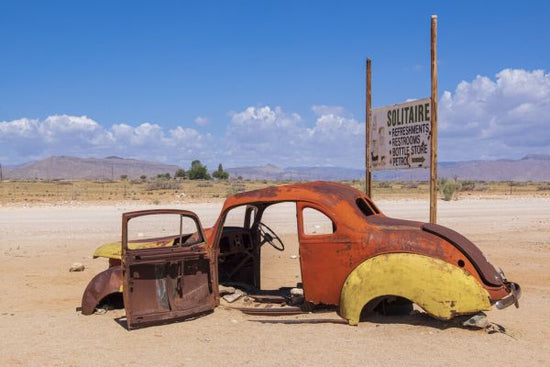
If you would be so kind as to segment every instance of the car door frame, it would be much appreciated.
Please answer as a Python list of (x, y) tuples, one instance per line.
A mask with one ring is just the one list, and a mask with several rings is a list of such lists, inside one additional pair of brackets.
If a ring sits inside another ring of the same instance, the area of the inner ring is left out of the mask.
[[(209, 245), (206, 238), (198, 216), (191, 211), (176, 209), (155, 209), (123, 213), (122, 218), (122, 245), (123, 296), (126, 313), (126, 320), (128, 329), (133, 329), (139, 327), (172, 322), (198, 316), (214, 309), (218, 305), (219, 293), (217, 279), (217, 260), (213, 246)], [(140, 249), (128, 249), (128, 224), (130, 220), (139, 217), (164, 214), (180, 215), (180, 221), (185, 217), (192, 219), (196, 225), (198, 238), (196, 243), (186, 246), (181, 243), (175, 246)], [(156, 297), (157, 306), (153, 305), (151, 299)], [(154, 296), (138, 298), (140, 294)], [(144, 278), (140, 278), (140, 271), (144, 274)], [(187, 289), (188, 282), (193, 288)], [(178, 296), (174, 297), (174, 292), (178, 292)]]

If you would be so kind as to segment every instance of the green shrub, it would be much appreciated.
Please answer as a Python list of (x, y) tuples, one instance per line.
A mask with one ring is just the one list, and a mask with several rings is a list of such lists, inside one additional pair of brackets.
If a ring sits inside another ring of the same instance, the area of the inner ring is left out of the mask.
[(242, 192), (246, 191), (246, 186), (242, 183), (234, 183), (236, 184), (232, 184), (227, 190), (226, 195), (229, 196)]
[(213, 177), (218, 179), (221, 180), (227, 180), (229, 177), (229, 173), (225, 171), (224, 170), (222, 164), (220, 163), (216, 172), (215, 170), (212, 175)]
[(392, 188), (392, 184), (391, 181), (378, 181), (377, 184), (378, 188), (387, 188), (391, 189)]
[(147, 183), (147, 185), (145, 189), (147, 191), (160, 190), (175, 189), (179, 189), (180, 187), (180, 183), (176, 181), (169, 181), (165, 179), (157, 179), (155, 180)]
[(402, 184), (402, 188), (409, 189), (417, 189), (419, 187), (417, 183), (413, 181), (411, 182), (405, 182)]
[(463, 180), (465, 181), (461, 181), (461, 190), (464, 191), (474, 191), (476, 188), (476, 182), (472, 180)]
[(440, 192), (443, 194), (443, 200), (448, 201), (452, 200), (457, 192), (460, 191), (461, 187), (460, 182), (459, 182), (455, 180), (450, 180), (442, 179), (443, 182), (439, 186), (438, 184)]

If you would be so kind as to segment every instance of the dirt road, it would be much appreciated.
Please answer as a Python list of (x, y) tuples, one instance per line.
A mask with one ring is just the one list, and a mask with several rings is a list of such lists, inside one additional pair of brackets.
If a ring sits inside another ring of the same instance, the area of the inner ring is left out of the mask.
[[(76, 312), (84, 288), (93, 275), (106, 267), (105, 259), (92, 260), (91, 255), (97, 245), (120, 238), (120, 213), (146, 207), (123, 203), (111, 206), (75, 205), (27, 207), (0, 207), (0, 366), (33, 365), (63, 366), (134, 365), (200, 366), (241, 365), (291, 366), (296, 365), (468, 365), (550, 365), (550, 199), (530, 197), (514, 198), (505, 196), (495, 198), (474, 198), (439, 203), (439, 222), (464, 234), (479, 246), (493, 264), (504, 269), (509, 278), (521, 284), (524, 292), (520, 308), (488, 312), (489, 320), (506, 331), (489, 334), (483, 330), (474, 331), (433, 320), (421, 314), (398, 318), (381, 318), (353, 327), (347, 325), (334, 312), (274, 318), (251, 316), (221, 307), (211, 314), (196, 320), (128, 332), (116, 321), (125, 311), (117, 310), (103, 315), (83, 316)], [(284, 253), (266, 252), (263, 282), (276, 284), (295, 281), (299, 275), (299, 260), (290, 257), (298, 252), (290, 234), (296, 227), (295, 216), (284, 207), (272, 213), (279, 234), (288, 239), (290, 245)], [(428, 204), (422, 200), (385, 200), (377, 202), (386, 215), (426, 221)], [(198, 212), (205, 227), (213, 224), (221, 207), (221, 202), (178, 206)], [(74, 261), (87, 265), (82, 273), (69, 273), (68, 269)]]

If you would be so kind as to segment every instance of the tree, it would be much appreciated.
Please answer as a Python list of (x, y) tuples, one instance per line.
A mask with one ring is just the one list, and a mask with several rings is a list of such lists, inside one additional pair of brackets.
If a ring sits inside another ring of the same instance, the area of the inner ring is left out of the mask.
[(146, 181), (147, 177), (147, 175), (141, 175), (140, 178), (142, 181)]
[(124, 174), (120, 176), (120, 179), (123, 180), (123, 181), (128, 179), (128, 175)]
[(194, 160), (193, 162), (192, 160), (191, 166), (187, 173), (190, 180), (197, 180), (201, 179), (210, 180), (211, 178), (207, 170), (207, 167), (204, 165), (198, 160)]
[(225, 171), (224, 170), (222, 164), (220, 163), (216, 172), (215, 170), (212, 175), (213, 177), (221, 180), (225, 180), (229, 178), (229, 173)]
[(186, 178), (187, 174), (185, 170), (180, 168), (175, 172), (175, 177), (178, 178), (182, 178), (182, 179)]

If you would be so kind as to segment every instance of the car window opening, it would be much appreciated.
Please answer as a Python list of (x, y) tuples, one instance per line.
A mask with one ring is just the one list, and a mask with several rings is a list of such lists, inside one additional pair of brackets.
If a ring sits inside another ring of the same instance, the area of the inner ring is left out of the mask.
[(168, 247), (181, 245), (185, 247), (195, 245), (203, 242), (202, 236), (194, 219), (186, 216), (174, 214), (161, 214), (157, 215), (151, 215), (134, 218), (128, 221), (127, 233), (128, 235), (128, 250), (138, 250), (154, 249), (160, 247)]
[(357, 198), (356, 200), (356, 204), (362, 213), (367, 217), (372, 215), (379, 214), (379, 210), (373, 205), (369, 205), (365, 199), (363, 198)]
[(334, 222), (326, 215), (320, 211), (309, 207), (305, 207), (302, 212), (303, 224), (303, 228), (304, 234), (312, 236), (317, 235), (322, 235), (331, 234), (336, 231), (336, 226)]

